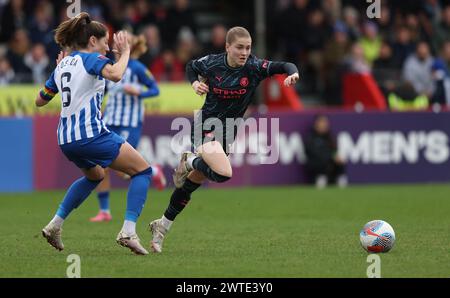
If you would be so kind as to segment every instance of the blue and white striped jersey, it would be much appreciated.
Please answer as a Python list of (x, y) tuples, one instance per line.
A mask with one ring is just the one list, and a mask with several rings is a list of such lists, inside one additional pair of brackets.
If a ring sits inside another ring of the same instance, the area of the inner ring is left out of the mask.
[[(149, 97), (156, 96), (159, 94), (159, 90), (155, 80), (149, 70), (140, 62), (134, 59), (130, 59), (125, 73), (121, 81), (117, 82), (118, 83), (107, 81), (108, 98), (104, 114), (104, 121), (106, 125), (111, 126), (133, 127), (137, 127), (142, 124), (144, 116), (144, 104), (142, 99)], [(134, 96), (126, 94), (123, 89), (127, 85), (136, 88), (141, 92), (139, 96)], [(147, 90), (143, 91), (146, 86)]]
[(101, 75), (101, 71), (107, 63), (113, 63), (110, 59), (98, 53), (87, 53), (75, 51), (63, 58), (47, 81), (44, 88), (40, 93), (43, 99), (50, 100), (57, 92), (61, 92), (62, 106), (57, 133), (59, 146), (65, 144), (94, 137), (107, 130), (102, 118), (101, 107), (105, 86), (105, 80)]

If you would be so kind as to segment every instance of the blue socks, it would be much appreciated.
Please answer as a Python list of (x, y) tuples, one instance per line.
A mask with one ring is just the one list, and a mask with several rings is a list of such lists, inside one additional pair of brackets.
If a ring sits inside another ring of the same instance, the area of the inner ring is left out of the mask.
[(144, 206), (145, 202), (147, 198), (147, 192), (150, 184), (150, 180), (152, 173), (151, 166), (149, 168), (133, 176), (132, 176), (130, 184), (128, 189), (127, 200), (127, 205), (125, 217), (125, 220), (136, 222)]
[(103, 211), (109, 211), (110, 207), (109, 206), (109, 191), (103, 191), (105, 192), (100, 192), (97, 194), (100, 207), (100, 210)]
[(97, 186), (102, 180), (94, 181), (90, 180), (85, 177), (82, 177), (75, 181), (69, 188), (63, 200), (58, 209), (56, 214), (64, 220), (72, 211), (74, 209), (81, 205), (81, 204), (90, 194)]

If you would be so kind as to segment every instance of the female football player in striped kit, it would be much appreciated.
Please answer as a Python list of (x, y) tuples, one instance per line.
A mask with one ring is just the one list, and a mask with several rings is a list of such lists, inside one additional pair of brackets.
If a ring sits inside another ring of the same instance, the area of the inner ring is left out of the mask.
[[(123, 137), (132, 147), (136, 149), (141, 135), (144, 116), (144, 104), (143, 99), (154, 97), (159, 95), (159, 89), (155, 80), (152, 75), (144, 65), (136, 59), (147, 51), (146, 41), (144, 36), (135, 36), (129, 33), (128, 34), (131, 50), (130, 59), (124, 75), (120, 82), (107, 81), (108, 98), (103, 119), (109, 130), (114, 132)], [(105, 176), (103, 180), (97, 187), (97, 193), (100, 209), (97, 215), (89, 220), (92, 222), (110, 221), (112, 218), (109, 207), (110, 181), (110, 171), (105, 168)], [(159, 165), (152, 165), (152, 184), (156, 189), (161, 190), (165, 187), (166, 181), (163, 171)], [(118, 174), (123, 178), (128, 180), (129, 176), (123, 173)]]
[[(199, 95), (206, 95), (205, 103), (200, 111), (196, 114), (191, 133), (191, 141), (195, 153), (189, 152), (183, 153), (179, 164), (174, 175), (174, 183), (176, 187), (172, 195), (168, 206), (162, 217), (149, 223), (152, 235), (151, 247), (154, 252), (161, 252), (164, 238), (175, 218), (187, 205), (193, 192), (207, 179), (214, 182), (223, 183), (230, 179), (232, 175), (232, 170), (228, 154), (236, 136), (235, 120), (242, 118), (251, 100), (251, 97), (259, 83), (266, 78), (276, 74), (288, 74), (284, 82), (285, 86), (290, 86), (296, 83), (299, 78), (298, 69), (294, 64), (286, 62), (278, 62), (259, 59), (251, 54), (251, 37), (248, 31), (242, 27), (233, 27), (226, 34), (226, 52), (216, 55), (208, 55), (200, 59), (189, 62), (186, 67), (186, 74), (195, 92)], [(233, 123), (229, 128), (226, 123)], [(225, 121), (229, 118), (233, 121)]]
[(46, 105), (58, 91), (61, 95), (61, 111), (57, 134), (58, 143), (64, 155), (82, 171), (84, 176), (75, 181), (69, 188), (53, 219), (43, 228), (42, 233), (50, 245), (61, 251), (64, 247), (61, 237), (63, 223), (69, 214), (82, 203), (104, 178), (106, 166), (131, 176), (127, 199), (127, 204), (124, 224), (116, 239), (117, 243), (128, 248), (135, 254), (148, 254), (147, 250), (143, 248), (136, 233), (136, 222), (146, 201), (148, 188), (152, 173), (151, 167), (137, 151), (120, 136), (106, 128), (100, 110), (105, 88), (105, 79), (116, 82), (120, 81), (127, 68), (130, 50), (126, 32), (115, 33), (113, 50), (119, 57), (114, 65), (111, 60), (104, 56), (109, 49), (108, 44), (109, 35), (107, 29), (103, 24), (91, 20), (89, 14), (83, 12), (75, 17), (65, 21), (58, 26), (55, 32), (55, 40), (62, 48), (71, 50), (70, 54), (61, 60), (38, 95), (35, 102), (38, 107)]

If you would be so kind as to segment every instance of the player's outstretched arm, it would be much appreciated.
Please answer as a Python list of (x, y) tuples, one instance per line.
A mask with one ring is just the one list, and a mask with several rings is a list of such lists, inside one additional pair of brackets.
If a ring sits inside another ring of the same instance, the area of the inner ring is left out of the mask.
[(288, 76), (284, 81), (284, 85), (286, 86), (290, 86), (295, 84), (299, 79), (299, 73), (298, 69), (295, 64), (288, 62), (272, 62), (270, 66), (269, 72), (271, 76), (275, 74), (288, 74)]
[(44, 106), (49, 103), (50, 100), (58, 93), (58, 89), (55, 82), (54, 77), (54, 72), (52, 72), (50, 76), (46, 82), (45, 85), (40, 91), (37, 95), (35, 101), (36, 106), (39, 107)]
[(37, 107), (41, 107), (47, 104), (48, 104), (49, 101), (47, 101), (41, 98), (41, 97), (39, 94), (36, 96), (35, 103)]
[(125, 31), (121, 31), (114, 35), (114, 47), (113, 52), (120, 56), (117, 62), (113, 65), (107, 64), (102, 70), (102, 76), (107, 79), (112, 81), (117, 82), (121, 80), (123, 75), (126, 70), (128, 64), (130, 53), (130, 47), (128, 41), (127, 34)]

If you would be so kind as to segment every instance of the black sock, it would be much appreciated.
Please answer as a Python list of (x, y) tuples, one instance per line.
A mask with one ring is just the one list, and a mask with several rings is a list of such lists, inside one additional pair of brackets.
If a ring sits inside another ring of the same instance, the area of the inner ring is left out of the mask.
[(191, 199), (191, 193), (195, 191), (195, 190), (202, 185), (195, 183), (188, 179), (187, 179), (181, 188), (176, 188), (173, 193), (168, 207), (163, 215), (169, 220), (173, 221), (178, 214), (182, 211)]
[(220, 183), (225, 182), (230, 179), (230, 177), (224, 176), (217, 173), (212, 170), (209, 166), (201, 157), (198, 157), (193, 160), (192, 165), (193, 168), (203, 173), (209, 180)]

